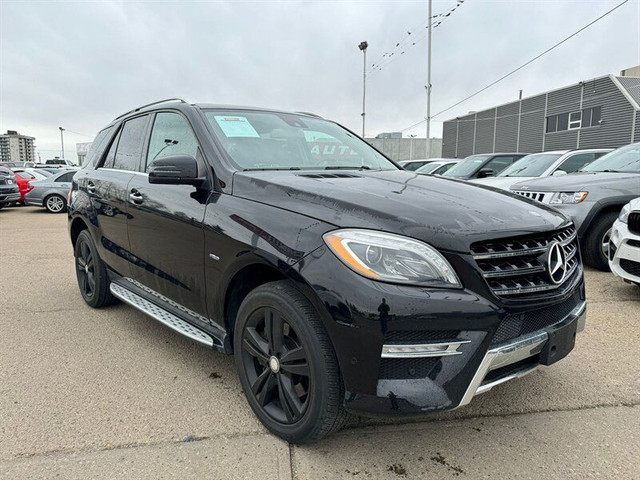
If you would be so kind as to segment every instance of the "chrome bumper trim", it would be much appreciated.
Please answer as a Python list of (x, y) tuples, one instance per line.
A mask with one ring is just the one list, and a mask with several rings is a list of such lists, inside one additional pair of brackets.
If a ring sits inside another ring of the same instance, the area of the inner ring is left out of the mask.
[[(498, 369), (526, 359), (540, 353), (548, 339), (547, 331), (543, 331), (524, 337), (520, 337), (509, 343), (499, 345), (488, 350), (470, 383), (458, 407), (467, 405), (475, 395), (488, 391), (495, 386), (516, 378), (519, 378), (537, 369), (539, 365), (535, 364), (489, 383), (483, 385), (482, 383), (487, 374), (492, 370)], [(558, 323), (572, 317), (577, 318), (577, 332), (582, 332), (586, 324), (586, 302), (582, 302), (566, 317), (558, 320)]]
[(457, 351), (460, 345), (470, 343), (470, 340), (460, 340), (462, 341), (433, 343), (427, 344), (386, 344), (382, 346), (381, 358), (416, 358), (435, 357), (459, 355), (463, 352)]

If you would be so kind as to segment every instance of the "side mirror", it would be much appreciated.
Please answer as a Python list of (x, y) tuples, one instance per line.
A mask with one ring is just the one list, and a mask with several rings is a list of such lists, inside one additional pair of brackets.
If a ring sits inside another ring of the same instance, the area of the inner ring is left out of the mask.
[(560, 176), (567, 175), (567, 172), (559, 169), (552, 173), (552, 176)]
[(194, 157), (183, 155), (178, 155), (161, 158), (152, 162), (149, 167), (148, 172), (149, 183), (154, 184), (166, 184), (179, 185), (184, 184), (198, 186), (205, 181), (204, 175), (200, 176), (198, 162)]
[(481, 169), (478, 173), (477, 178), (484, 178), (494, 176), (494, 171), (491, 169)]

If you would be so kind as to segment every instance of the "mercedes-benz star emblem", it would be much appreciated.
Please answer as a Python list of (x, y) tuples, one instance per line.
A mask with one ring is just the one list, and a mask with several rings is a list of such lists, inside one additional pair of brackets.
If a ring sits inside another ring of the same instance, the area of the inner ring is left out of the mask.
[(556, 285), (561, 283), (565, 277), (567, 269), (565, 252), (562, 246), (559, 242), (553, 242), (548, 249), (547, 262), (547, 268), (551, 281)]

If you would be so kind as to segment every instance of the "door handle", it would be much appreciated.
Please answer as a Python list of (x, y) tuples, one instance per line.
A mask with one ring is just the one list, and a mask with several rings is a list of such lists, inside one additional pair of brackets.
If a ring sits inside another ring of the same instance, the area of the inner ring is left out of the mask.
[(90, 193), (95, 193), (96, 189), (95, 185), (93, 182), (89, 181), (87, 184), (87, 191)]
[(132, 203), (140, 205), (143, 201), (143, 197), (141, 193), (135, 189), (132, 189), (129, 195), (129, 198)]

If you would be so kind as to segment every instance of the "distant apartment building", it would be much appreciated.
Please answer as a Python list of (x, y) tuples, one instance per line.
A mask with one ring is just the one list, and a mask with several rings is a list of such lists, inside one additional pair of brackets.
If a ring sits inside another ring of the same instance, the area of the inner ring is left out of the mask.
[(35, 138), (30, 136), (20, 135), (17, 131), (7, 130), (7, 134), (0, 134), (0, 162), (35, 162), (34, 145)]

